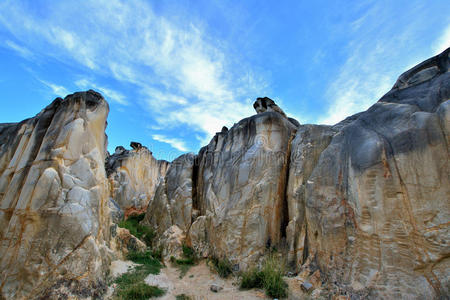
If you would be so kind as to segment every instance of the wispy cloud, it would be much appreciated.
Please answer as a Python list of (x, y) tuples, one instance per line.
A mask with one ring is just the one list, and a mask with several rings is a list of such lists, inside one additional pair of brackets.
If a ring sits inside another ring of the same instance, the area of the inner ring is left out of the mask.
[(433, 45), (433, 50), (435, 54), (439, 54), (440, 53), (446, 49), (450, 47), (450, 25), (445, 28), (440, 36)]
[(56, 96), (64, 98), (67, 95), (71, 93), (63, 86), (52, 83), (41, 79), (37, 79), (46, 86), (51, 89), (52, 93)]
[(94, 83), (89, 81), (86, 79), (81, 79), (75, 82), (75, 83), (79, 88), (84, 89), (94, 89), (102, 93), (105, 97), (107, 99), (122, 105), (128, 105), (129, 103), (125, 100), (125, 96), (118, 92), (114, 90), (100, 86)]
[[(187, 126), (209, 138), (224, 125), (229, 125), (252, 113), (251, 106), (247, 108), (246, 95), (257, 90), (262, 93), (267, 86), (263, 79), (251, 74), (251, 70), (242, 71), (240, 65), (229, 61), (226, 48), (206, 34), (202, 24), (178, 24), (156, 14), (148, 3), (138, 0), (125, 2), (114, 0), (103, 1), (61, 2), (52, 3), (45, 19), (32, 15), (24, 6), (14, 1), (6, 1), (0, 4), (0, 23), (24, 44), (31, 43), (36, 51), (66, 62), (71, 61), (85, 67), (93, 74), (104, 76), (110, 76), (119, 81), (134, 85), (141, 96), (139, 101), (161, 127)], [(90, 84), (116, 103), (127, 104), (126, 98), (110, 89)], [(78, 82), (79, 87), (87, 86), (87, 82)], [(78, 22), (66, 22), (69, 18)], [(246, 81), (241, 78), (245, 72)]]
[[(325, 96), (329, 99), (326, 112), (318, 119), (318, 123), (329, 124), (334, 124), (351, 115), (367, 109), (391, 89), (396, 79), (399, 75), (430, 55), (429, 51), (413, 48), (409, 45), (421, 36), (421, 32), (427, 19), (413, 17), (423, 10), (423, 3), (412, 1), (410, 10), (406, 11), (400, 15), (396, 15), (394, 11), (385, 8), (382, 2), (373, 2), (363, 15), (349, 25), (351, 39), (343, 50), (347, 57), (325, 92)], [(436, 51), (443, 48), (450, 38), (450, 26), (435, 45)], [(388, 22), (392, 18), (397, 18), (397, 23)], [(404, 22), (407, 26), (399, 27)], [(404, 55), (407, 50), (409, 55)]]
[(181, 151), (185, 152), (188, 151), (188, 147), (186, 146), (184, 141), (180, 139), (174, 138), (170, 138), (163, 135), (152, 135), (152, 138), (157, 141), (169, 144), (169, 145), (178, 150)]
[(34, 57), (33, 53), (30, 50), (23, 46), (21, 46), (12, 41), (8, 40), (6, 40), (5, 43), (6, 46), (13, 50), (21, 56), (27, 59), (30, 59)]

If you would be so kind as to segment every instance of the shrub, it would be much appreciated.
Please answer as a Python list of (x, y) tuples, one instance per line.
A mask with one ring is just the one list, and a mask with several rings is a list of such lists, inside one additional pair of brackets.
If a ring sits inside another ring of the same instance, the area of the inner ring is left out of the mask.
[(255, 268), (254, 268), (250, 270), (241, 274), (241, 281), (240, 286), (242, 289), (263, 288), (264, 286), (264, 273)]
[(181, 294), (176, 296), (176, 300), (189, 300), (193, 299), (191, 297), (186, 295), (187, 294)]
[(134, 284), (129, 285), (123, 288), (118, 291), (117, 296), (120, 299), (127, 299), (146, 300), (152, 297), (158, 297), (164, 295), (165, 291), (155, 286), (149, 286), (143, 282), (139, 282)]
[(223, 278), (227, 278), (232, 272), (232, 267), (231, 263), (227, 258), (223, 259), (219, 259), (216, 257), (212, 257), (211, 260), (215, 269), (219, 275), (219, 276)]
[(275, 255), (271, 254), (264, 262), (261, 271), (255, 268), (241, 274), (241, 282), (240, 287), (243, 289), (260, 288), (264, 288), (268, 296), (275, 298), (283, 298), (287, 297), (288, 287), (287, 283), (283, 279), (284, 267), (280, 260)]

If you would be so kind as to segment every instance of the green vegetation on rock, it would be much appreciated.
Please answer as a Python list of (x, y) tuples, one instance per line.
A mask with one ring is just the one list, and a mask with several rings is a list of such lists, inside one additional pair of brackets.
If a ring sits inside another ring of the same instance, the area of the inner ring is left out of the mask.
[(119, 222), (118, 226), (122, 228), (128, 229), (132, 235), (143, 241), (147, 246), (152, 246), (153, 240), (155, 236), (155, 235), (154, 231), (150, 228), (146, 226), (139, 224), (144, 218), (146, 214), (141, 214), (139, 215), (134, 215), (130, 216), (125, 220)]

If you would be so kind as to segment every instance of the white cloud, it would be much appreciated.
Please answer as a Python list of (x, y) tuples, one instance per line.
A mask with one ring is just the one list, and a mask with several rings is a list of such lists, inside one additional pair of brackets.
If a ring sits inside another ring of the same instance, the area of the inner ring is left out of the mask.
[(125, 96), (118, 92), (114, 90), (100, 86), (85, 79), (81, 79), (75, 82), (75, 83), (79, 88), (86, 89), (94, 89), (100, 92), (104, 95), (107, 100), (110, 100), (122, 105), (128, 105), (129, 103), (125, 100)]
[(21, 56), (27, 59), (29, 59), (33, 58), (34, 55), (33, 54), (30, 50), (25, 47), (19, 45), (10, 40), (6, 40), (5, 43), (9, 48), (13, 50)]
[[(139, 100), (161, 127), (189, 126), (191, 130), (203, 132), (207, 140), (224, 125), (229, 125), (253, 113), (251, 106), (244, 105), (245, 97), (255, 92), (263, 93), (267, 86), (263, 78), (255, 76), (248, 70), (233, 60), (233, 66), (227, 56), (227, 50), (217, 41), (207, 36), (200, 24), (178, 24), (155, 14), (151, 6), (143, 1), (132, 1), (102, 0), (104, 1), (58, 2), (53, 3), (44, 20), (30, 13), (21, 4), (14, 1), (6, 1), (0, 4), (0, 22), (19, 40), (25, 44), (30, 43), (40, 54), (50, 56), (65, 62), (75, 63), (85, 67), (94, 75), (111, 76), (120, 81), (134, 85), (141, 96)], [(106, 98), (121, 104), (128, 103), (122, 95), (110, 89), (91, 84), (90, 86), (105, 94)], [(70, 23), (66, 20), (77, 20)]]
[(39, 79), (38, 79), (39, 81), (51, 89), (53, 94), (59, 97), (61, 97), (63, 98), (69, 94), (71, 93), (63, 86), (59, 85), (46, 81)]
[(433, 45), (433, 52), (436, 54), (438, 54), (450, 47), (450, 25), (445, 29), (444, 29), (441, 35)]
[[(397, 24), (388, 21), (394, 16), (380, 3), (374, 2), (364, 15), (352, 23), (350, 28), (354, 31), (353, 38), (343, 50), (347, 57), (333, 80), (328, 86), (325, 95), (328, 99), (326, 112), (318, 119), (318, 123), (325, 124), (335, 124), (349, 116), (367, 109), (391, 89), (398, 77), (404, 72), (432, 54), (423, 48), (413, 48), (410, 44), (415, 44), (416, 40), (421, 38), (424, 19), (416, 18), (406, 13), (398, 17), (400, 22), (407, 22), (409, 26), (399, 29)], [(441, 48), (447, 43), (450, 33), (448, 28), (434, 48)], [(418, 12), (421, 8), (422, 3), (410, 3)], [(404, 51), (408, 51), (407, 56)]]
[(184, 141), (176, 138), (170, 138), (163, 135), (152, 135), (152, 137), (154, 140), (169, 144), (169, 145), (178, 150), (181, 151), (185, 152), (189, 150), (188, 149)]

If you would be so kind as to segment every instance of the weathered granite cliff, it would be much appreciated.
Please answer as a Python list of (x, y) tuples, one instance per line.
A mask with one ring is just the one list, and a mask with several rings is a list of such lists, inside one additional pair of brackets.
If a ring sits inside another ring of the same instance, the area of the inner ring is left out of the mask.
[(445, 299), (450, 293), (450, 247), (449, 243), (450, 207), (450, 48), (443, 53), (424, 62), (401, 75), (392, 89), (368, 110), (350, 117), (334, 126), (302, 125), (290, 118), (270, 98), (258, 98), (254, 105), (257, 114), (240, 121), (228, 130), (225, 126), (198, 154), (185, 154), (170, 164), (156, 161), (149, 150), (134, 142), (131, 152), (120, 147), (107, 160), (105, 130), (108, 105), (98, 93), (92, 91), (77, 93), (55, 101), (35, 117), (16, 124), (0, 124), (0, 298), (13, 299), (55, 298), (69, 296), (77, 298), (98, 297), (104, 291), (106, 274), (114, 249), (128, 248), (126, 240), (136, 240), (126, 229), (119, 232), (111, 224), (111, 198), (116, 200), (123, 210), (130, 212), (147, 210), (143, 223), (154, 228), (165, 258), (181, 255), (181, 246), (185, 242), (203, 257), (212, 256), (229, 259), (236, 269), (244, 270), (260, 263), (265, 256), (275, 250), (285, 259), (291, 272), (326, 296), (346, 295), (352, 299), (369, 298)]
[[(370, 295), (385, 298), (413, 298), (426, 299), (449, 295), (450, 255), (449, 235), (450, 209), (450, 150), (449, 146), (450, 112), (450, 48), (441, 54), (426, 61), (403, 74), (392, 89), (367, 111), (329, 129), (337, 131), (326, 148), (317, 156), (322, 146), (312, 144), (312, 153), (299, 157), (301, 164), (291, 165), (291, 174), (308, 172), (295, 168), (311, 160), (317, 160), (310, 175), (302, 181), (288, 186), (293, 202), (297, 202), (306, 232), (307, 251), (303, 256), (315, 256), (324, 276), (345, 290), (356, 292), (364, 291)], [(301, 143), (292, 146), (292, 152), (301, 151), (305, 144)]]
[(105, 132), (106, 120), (109, 110), (108, 105), (101, 95), (93, 91), (71, 94), (64, 99), (58, 98), (35, 117), (16, 124), (0, 124), (0, 299), (55, 298), (69, 294), (81, 297), (96, 296), (101, 295), (105, 288), (105, 278), (109, 263), (110, 251), (107, 246), (110, 238), (109, 227), (108, 193), (109, 189), (104, 167), (106, 139)]
[(126, 217), (133, 213), (140, 213), (145, 212), (150, 201), (154, 196), (157, 186), (164, 177), (170, 164), (167, 161), (155, 159), (149, 149), (136, 142), (131, 142), (132, 150), (126, 150), (123, 146), (116, 147), (115, 153), (107, 157), (106, 162), (106, 170), (110, 184), (111, 191), (110, 194), (112, 198), (118, 205), (121, 209)]
[[(170, 182), (177, 183), (190, 182), (192, 194), (183, 196), (188, 201), (192, 222), (178, 227), (173, 218), (160, 217), (159, 211), (164, 210), (167, 215), (179, 210), (179, 201), (167, 193), (167, 178), (164, 186), (160, 186), (154, 202), (147, 212), (151, 225), (164, 230), (174, 225), (186, 235), (186, 242), (203, 255), (226, 257), (242, 269), (259, 262), (262, 257), (273, 248), (284, 254), (292, 271), (299, 272), (304, 277), (315, 276), (321, 288), (333, 294), (389, 298), (402, 297), (422, 299), (449, 295), (450, 249), (449, 245), (450, 183), (449, 139), (450, 119), (450, 48), (443, 53), (424, 62), (403, 74), (391, 90), (367, 111), (350, 117), (335, 126), (302, 125), (290, 118), (269, 98), (258, 98), (254, 106), (258, 114), (241, 121), (229, 130), (225, 128), (195, 157), (193, 166), (172, 170)], [(161, 237), (169, 239), (170, 234), (165, 234)]]

